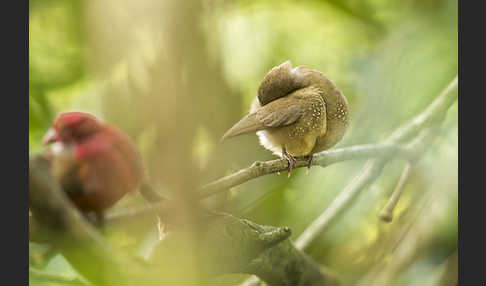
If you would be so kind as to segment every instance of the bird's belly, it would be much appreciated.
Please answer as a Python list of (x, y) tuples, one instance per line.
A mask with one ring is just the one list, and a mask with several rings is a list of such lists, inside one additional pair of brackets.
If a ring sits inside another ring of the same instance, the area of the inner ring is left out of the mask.
[(310, 154), (315, 144), (317, 136), (316, 132), (310, 132), (304, 135), (298, 136), (290, 136), (292, 130), (295, 126), (287, 126), (289, 127), (284, 127), (259, 131), (256, 133), (259, 137), (261, 145), (262, 145), (267, 149), (273, 152), (275, 155), (282, 156), (282, 148), (285, 147), (287, 152), (291, 155), (295, 157), (306, 156)]

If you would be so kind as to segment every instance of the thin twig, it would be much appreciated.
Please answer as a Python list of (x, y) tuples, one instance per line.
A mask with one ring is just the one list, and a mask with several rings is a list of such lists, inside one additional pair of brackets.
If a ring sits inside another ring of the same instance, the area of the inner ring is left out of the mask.
[(409, 177), (412, 168), (412, 164), (409, 162), (407, 162), (403, 170), (400, 178), (390, 198), (385, 206), (380, 213), (379, 216), (383, 221), (387, 222), (391, 222), (393, 218), (393, 214), (394, 210), (403, 191), (404, 187), (405, 184)]
[[(424, 217), (424, 212), (432, 201), (434, 194), (429, 190), (424, 194), (423, 194), (407, 219), (400, 228), (394, 235), (391, 242), (385, 246), (385, 250), (382, 254), (382, 259), (379, 260), (379, 263), (375, 265), (369, 273), (358, 281), (356, 285), (360, 286), (369, 285), (379, 285), (376, 280), (380, 276), (389, 268), (391, 264), (399, 265), (398, 261), (393, 261), (394, 258), (402, 255), (403, 261), (409, 261), (415, 255), (413, 251), (403, 251), (404, 245), (412, 243), (412, 244), (416, 244), (416, 239), (412, 238), (419, 233), (417, 230), (418, 225), (422, 223), (420, 218)], [(386, 261), (388, 260), (383, 258), (387, 256), (392, 256), (392, 261)], [(390, 285), (385, 283), (384, 285)]]

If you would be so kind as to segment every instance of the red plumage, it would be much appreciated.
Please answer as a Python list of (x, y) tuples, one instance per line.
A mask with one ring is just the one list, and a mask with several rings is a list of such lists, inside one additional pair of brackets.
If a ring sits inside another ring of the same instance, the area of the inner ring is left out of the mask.
[(119, 200), (127, 193), (139, 190), (144, 174), (141, 159), (135, 145), (127, 135), (114, 126), (102, 122), (90, 114), (79, 112), (67, 112), (59, 115), (54, 121), (52, 127), (44, 137), (44, 144), (50, 144), (46, 155), (52, 163), (53, 173), (67, 194), (76, 206), (83, 212), (93, 211), (99, 213), (111, 206)]

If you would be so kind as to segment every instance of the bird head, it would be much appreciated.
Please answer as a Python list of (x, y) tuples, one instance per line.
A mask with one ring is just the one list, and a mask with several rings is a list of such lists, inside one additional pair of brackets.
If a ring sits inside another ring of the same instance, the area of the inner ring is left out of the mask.
[(303, 84), (302, 78), (304, 75), (302, 67), (298, 67), (292, 68), (290, 61), (287, 61), (271, 69), (265, 76), (260, 85), (258, 89), (258, 98), (262, 106), (276, 99), (284, 96), (298, 89), (305, 87)]
[(58, 142), (67, 143), (78, 142), (90, 137), (102, 129), (102, 123), (97, 118), (90, 114), (82, 112), (68, 112), (64, 113), (61, 113), (54, 121), (51, 127), (45, 135), (42, 142), (46, 145), (51, 143)]

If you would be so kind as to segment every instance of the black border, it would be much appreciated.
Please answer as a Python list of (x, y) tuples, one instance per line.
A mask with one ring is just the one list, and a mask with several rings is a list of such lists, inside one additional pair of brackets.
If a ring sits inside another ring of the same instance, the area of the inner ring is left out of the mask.
[(1, 192), (3, 194), (0, 201), (0, 216), (2, 229), (1, 233), (2, 241), (1, 245), (4, 264), (2, 274), (2, 284), (15, 285), (28, 285), (29, 281), (28, 272), (29, 250), (28, 243), (28, 160), (29, 152), (28, 143), (28, 62), (29, 50), (28, 46), (29, 2), (20, 0), (3, 2), (2, 16), (0, 22), (2, 41), (2, 63), (1, 67), (4, 71), (2, 75), (2, 103), (0, 115), (2, 135), (2, 178), (3, 184)]
[[(478, 5), (474, 8), (472, 4), (482, 2), (462, 0), (458, 2), (459, 19), (458, 36), (459, 91), (458, 102), (459, 128), (458, 148), (459, 176), (458, 200), (459, 206), (458, 242), (459, 252), (459, 285), (484, 285), (484, 260), (486, 236), (484, 219), (485, 201), (479, 197), (485, 194), (485, 184), (481, 181), (485, 176), (483, 158), (479, 158), (486, 145), (484, 138), (484, 120), (481, 115), (486, 114), (485, 110), (486, 106), (483, 102), (484, 94), (485, 72), (484, 53), (485, 49), (484, 40), (484, 9)], [(471, 158), (478, 160), (477, 164), (473, 164)]]

